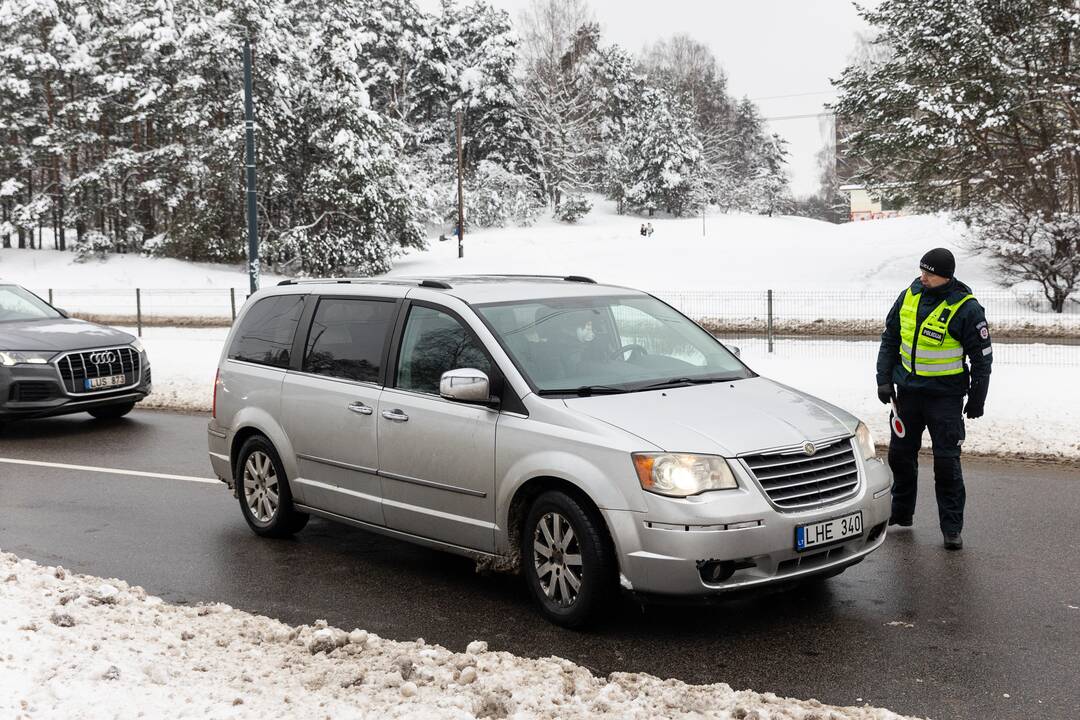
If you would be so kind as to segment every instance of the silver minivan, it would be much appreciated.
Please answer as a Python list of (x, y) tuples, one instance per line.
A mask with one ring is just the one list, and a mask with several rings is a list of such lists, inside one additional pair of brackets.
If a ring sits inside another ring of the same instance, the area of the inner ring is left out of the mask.
[(890, 507), (891, 478), (864, 423), (838, 407), (757, 375), (704, 329), (650, 294), (576, 277), (473, 276), (444, 278), (289, 281), (251, 296), (230, 333), (219, 367), (207, 440), (215, 473), (234, 490), (247, 523), (259, 535), (278, 537), (298, 532), (314, 515), (474, 558), (485, 567), (521, 573), (544, 616), (564, 626), (583, 626), (620, 587), (650, 597), (706, 596), (784, 581), (833, 575), (860, 561), (884, 542)]

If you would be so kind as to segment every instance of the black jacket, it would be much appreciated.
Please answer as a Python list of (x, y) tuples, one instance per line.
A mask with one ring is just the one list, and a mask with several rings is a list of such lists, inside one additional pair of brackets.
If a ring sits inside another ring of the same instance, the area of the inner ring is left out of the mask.
[[(882, 334), (877, 366), (877, 382), (879, 386), (892, 383), (906, 390), (941, 395), (964, 395), (971, 391), (972, 399), (985, 400), (992, 363), (992, 346), (984, 309), (974, 298), (966, 302), (953, 317), (949, 325), (949, 333), (962, 343), (967, 360), (963, 374), (930, 377), (918, 376), (904, 368), (899, 359), (900, 331), (900, 312), (907, 288), (898, 297), (887, 317), (885, 330)], [(952, 304), (971, 292), (968, 286), (953, 278), (948, 284), (935, 289), (925, 288), (917, 278), (910, 287), (913, 293), (921, 293), (917, 315), (918, 328), (930, 313), (946, 298)]]

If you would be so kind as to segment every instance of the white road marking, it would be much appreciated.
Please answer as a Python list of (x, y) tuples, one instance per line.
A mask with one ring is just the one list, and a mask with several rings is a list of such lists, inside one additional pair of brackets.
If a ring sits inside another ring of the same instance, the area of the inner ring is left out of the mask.
[(161, 479), (177, 480), (202, 483), (219, 484), (220, 480), (213, 478), (204, 478), (191, 476), (122, 469), (67, 464), (19, 459), (7, 458), (0, 458), (0, 463), (53, 468), (110, 474)]

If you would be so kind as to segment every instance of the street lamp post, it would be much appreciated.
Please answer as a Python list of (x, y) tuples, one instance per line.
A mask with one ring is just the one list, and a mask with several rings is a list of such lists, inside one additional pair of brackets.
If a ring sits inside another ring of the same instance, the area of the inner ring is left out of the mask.
[(463, 113), (459, 109), (456, 116), (457, 124), (456, 139), (457, 161), (457, 190), (458, 214), (457, 227), (458, 249), (458, 257), (463, 259), (464, 253), (463, 246), (464, 224), (463, 195), (462, 140), (462, 133)]
[(255, 293), (259, 288), (260, 271), (259, 248), (257, 229), (257, 206), (256, 183), (254, 124), (252, 77), (252, 56), (250, 38), (245, 36), (243, 48), (245, 132), (245, 154), (248, 244), (248, 268), (250, 292)]

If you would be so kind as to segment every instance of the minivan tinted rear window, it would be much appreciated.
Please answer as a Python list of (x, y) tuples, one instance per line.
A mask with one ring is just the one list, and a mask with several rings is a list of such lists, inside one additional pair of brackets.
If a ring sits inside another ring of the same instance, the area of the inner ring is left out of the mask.
[(365, 299), (322, 298), (317, 307), (308, 337), (303, 365), (303, 372), (363, 382), (381, 382), (382, 361), (397, 308), (395, 302)]
[(229, 352), (230, 359), (284, 368), (289, 367), (292, 344), (304, 303), (304, 295), (285, 295), (261, 299), (245, 314), (237, 331)]

